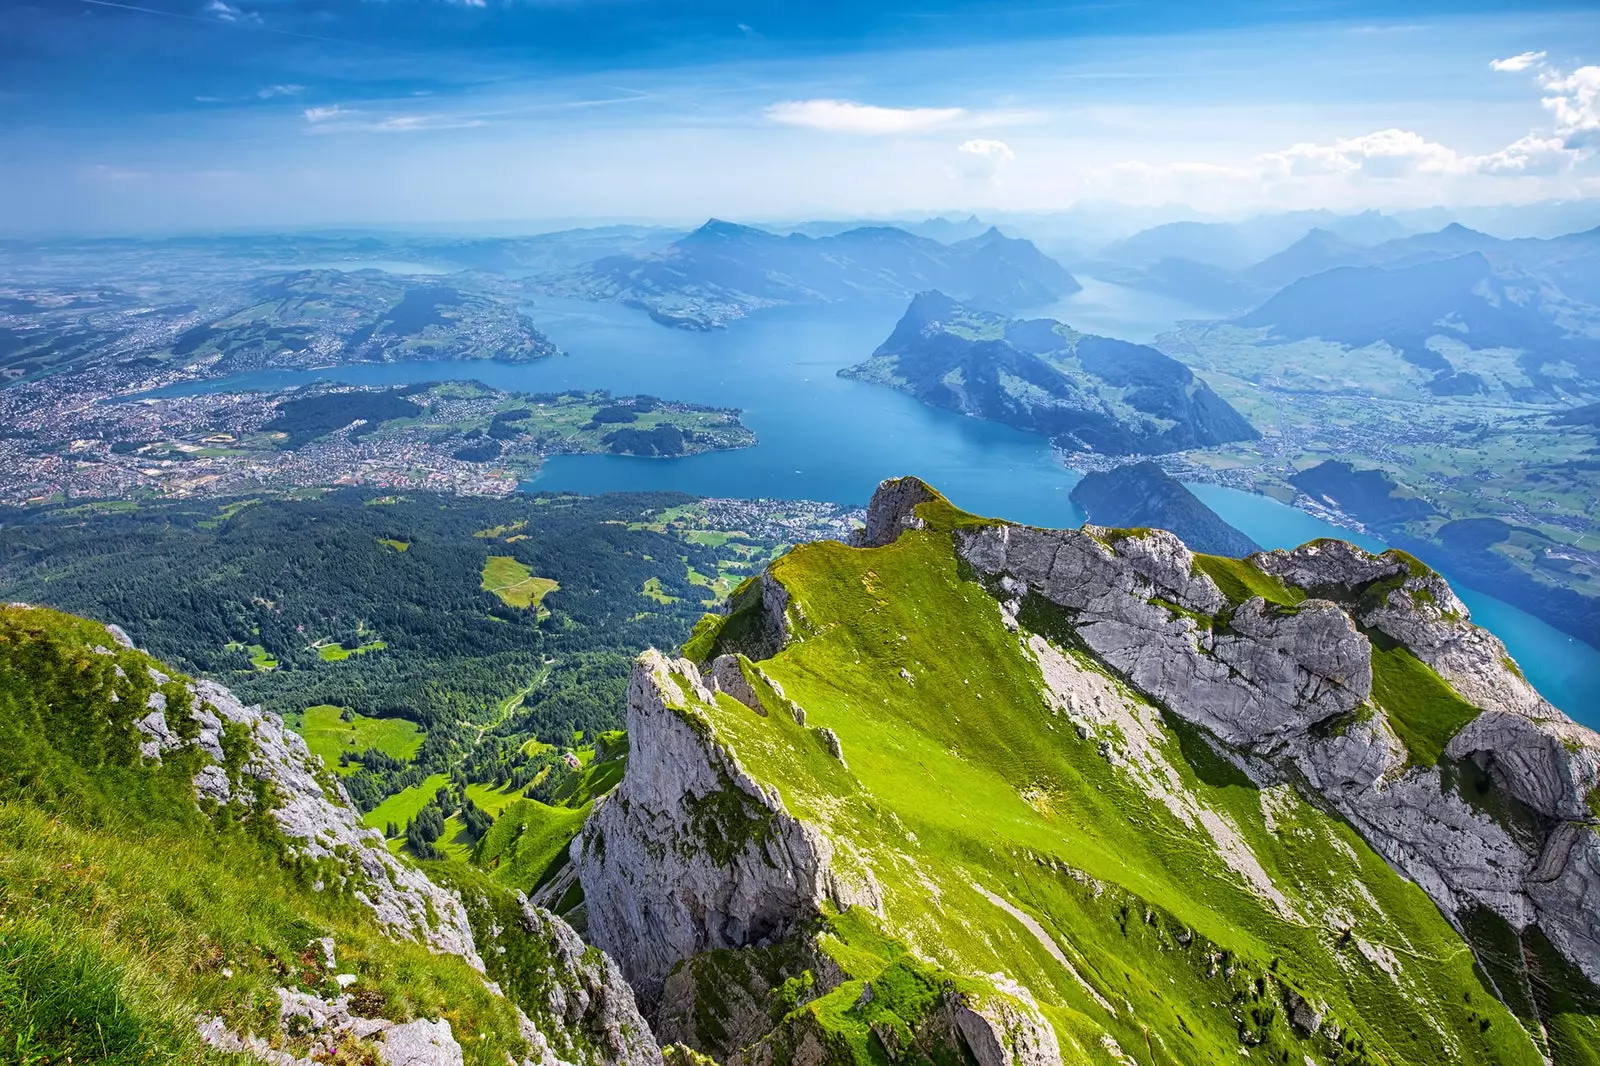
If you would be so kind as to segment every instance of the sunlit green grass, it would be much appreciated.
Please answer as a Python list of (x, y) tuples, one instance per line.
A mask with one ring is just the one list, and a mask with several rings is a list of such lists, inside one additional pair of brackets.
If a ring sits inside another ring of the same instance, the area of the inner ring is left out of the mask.
[(372, 747), (405, 763), (414, 757), (423, 742), (423, 735), (415, 723), (405, 719), (393, 718), (381, 719), (352, 714), (349, 721), (342, 720), (343, 709), (329, 705), (318, 705), (306, 709), (302, 714), (286, 717), (286, 722), (304, 737), (310, 750), (321, 757), (328, 767), (342, 773), (350, 773), (360, 768), (356, 764), (340, 767), (340, 754), (358, 755)]

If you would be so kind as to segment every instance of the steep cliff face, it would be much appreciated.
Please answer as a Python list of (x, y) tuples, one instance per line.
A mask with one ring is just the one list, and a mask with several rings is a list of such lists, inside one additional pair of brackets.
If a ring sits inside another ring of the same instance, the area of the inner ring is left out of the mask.
[[(613, 962), (586, 948), (562, 921), (482, 879), (444, 889), (384, 848), (382, 835), (363, 826), (336, 778), (276, 716), (242, 704), (222, 685), (183, 678), (136, 649), (119, 629), (15, 603), (0, 609), (0, 814), (9, 845), (0, 862), (0, 940), (19, 947), (6, 963), (24, 997), (3, 999), (51, 1055), (121, 1054), (156, 1061), (198, 1060), (200, 1044), (277, 1063), (349, 1062), (660, 1066), (659, 1050)], [(80, 864), (109, 890), (87, 898), (75, 888)], [(126, 1019), (109, 1031), (79, 1032), (72, 1018), (105, 1019)], [(57, 957), (88, 960), (64, 972), (50, 970)], [(49, 987), (49, 996), (29, 996), (34, 982)], [(55, 1003), (80, 1004), (53, 1015)]]
[[(693, 663), (648, 652), (637, 664), (629, 688), (628, 729), (633, 744), (624, 781), (597, 809), (572, 847), (588, 907), (590, 939), (620, 960), (625, 974), (648, 1004), (659, 998), (663, 981), (677, 963), (704, 951), (779, 941), (820, 913), (824, 906), (877, 905), (878, 891), (869, 874), (853, 876), (839, 872), (830, 840), (789, 813), (776, 791), (751, 777), (732, 752), (711, 741), (713, 727), (707, 713), (718, 701)], [(737, 666), (723, 661), (723, 691), (754, 694)]]
[[(730, 1062), (859, 1062), (956, 1054), (987, 1062), (1216, 1060), (1237, 1055), (1306, 1062), (1585, 1061), (1600, 1040), (1594, 893), (1596, 738), (1542, 702), (1439, 578), (1398, 552), (1376, 557), (1334, 542), (1236, 560), (1196, 554), (1162, 531), (1038, 530), (966, 516), (922, 483), (905, 478), (880, 488), (858, 547), (813, 543), (779, 560), (684, 647), (691, 662), (644, 657), (629, 697), (634, 760), (573, 851), (602, 943), (643, 986), (666, 1036)], [(717, 794), (739, 819), (710, 825), (694, 813)]]

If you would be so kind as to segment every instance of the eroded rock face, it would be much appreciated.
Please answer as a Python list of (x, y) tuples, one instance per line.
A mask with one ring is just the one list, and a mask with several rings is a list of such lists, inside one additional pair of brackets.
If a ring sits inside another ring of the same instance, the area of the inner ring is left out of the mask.
[(857, 534), (857, 545), (867, 547), (876, 547), (891, 543), (907, 528), (922, 528), (922, 522), (915, 514), (916, 506), (933, 500), (935, 496), (926, 484), (918, 479), (907, 477), (887, 480), (881, 483), (870, 503), (864, 529)]
[(990, 577), (1020, 612), (1026, 595), (1038, 596), (1066, 614), (1079, 640), (1144, 693), (1211, 731), (1225, 742), (1263, 755), (1274, 751), (1315, 724), (1352, 711), (1367, 699), (1371, 690), (1370, 644), (1341, 609), (1328, 601), (1307, 600), (1292, 612), (1281, 612), (1258, 597), (1235, 608), (1225, 632), (1203, 628), (1182, 612), (1211, 616), (1227, 608), (1227, 600), (1210, 577), (1195, 570), (1193, 554), (1172, 534), (1159, 530), (1109, 543), (1110, 534), (1092, 527), (1054, 532), (1004, 524), (955, 534), (959, 552), (979, 572)]
[(551, 1017), (559, 1019), (565, 1032), (580, 1035), (585, 1042), (599, 1051), (598, 1061), (626, 1066), (661, 1066), (662, 1058), (651, 1028), (639, 1012), (634, 994), (615, 961), (609, 955), (589, 948), (571, 927), (552, 913), (524, 902), (522, 923), (528, 933), (547, 942), (551, 946), (556, 979), (550, 982), (546, 1006)]
[[(483, 968), (461, 901), (388, 852), (381, 833), (364, 825), (335, 777), (325, 771), (299, 735), (287, 729), (280, 717), (242, 704), (227, 688), (205, 679), (192, 683), (193, 717), (200, 727), (194, 743), (215, 761), (195, 774), (196, 797), (210, 802), (254, 805), (258, 794), (273, 797), (269, 813), (294, 849), (307, 859), (337, 864), (339, 875), (355, 881), (354, 896), (369, 907), (391, 935), (421, 941), (437, 952), (459, 955), (481, 972)], [(184, 743), (166, 721), (164, 704), (135, 724), (146, 739), (141, 748), (146, 758), (159, 758), (161, 753)], [(231, 726), (233, 735), (248, 739), (247, 754), (233, 778), (223, 768)]]
[(591, 940), (614, 958), (649, 1010), (660, 1000), (663, 981), (676, 963), (707, 950), (740, 947), (776, 940), (816, 916), (825, 901), (841, 906), (881, 907), (878, 889), (870, 880), (842, 877), (832, 866), (832, 846), (819, 831), (789, 815), (776, 793), (752, 778), (728, 751), (710, 739), (708, 726), (696, 716), (693, 705), (715, 699), (693, 664), (649, 651), (640, 657), (630, 682), (628, 706), (629, 764), (621, 785), (599, 803), (571, 849), (586, 899)]

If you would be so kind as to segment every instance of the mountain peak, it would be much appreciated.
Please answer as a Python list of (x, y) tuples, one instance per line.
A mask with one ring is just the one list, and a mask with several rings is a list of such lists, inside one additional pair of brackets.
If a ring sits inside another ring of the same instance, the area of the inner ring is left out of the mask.
[(761, 229), (712, 217), (684, 238), (684, 242), (694, 241), (747, 239), (752, 238), (772, 238), (776, 235)]

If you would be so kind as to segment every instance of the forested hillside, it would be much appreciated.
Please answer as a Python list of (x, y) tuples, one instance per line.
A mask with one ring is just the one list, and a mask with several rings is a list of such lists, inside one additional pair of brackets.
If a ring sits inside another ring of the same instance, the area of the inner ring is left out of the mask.
[[(353, 799), (363, 808), (466, 762), (475, 781), (500, 782), (537, 773), (529, 740), (564, 746), (620, 725), (627, 672), (633, 657), (646, 646), (676, 647), (711, 600), (773, 556), (777, 540), (710, 528), (710, 521), (688, 496), (656, 494), (586, 498), (549, 495), (496, 500), (417, 495), (395, 498), (354, 490), (292, 498), (121, 504), (11, 513), (0, 531), (0, 598), (51, 605), (124, 627), (137, 643), (181, 668), (228, 683), (247, 702), (258, 702), (304, 728), (306, 708), (332, 708), (323, 757), (340, 768)], [(383, 722), (413, 722), (420, 744), (387, 744)]]

